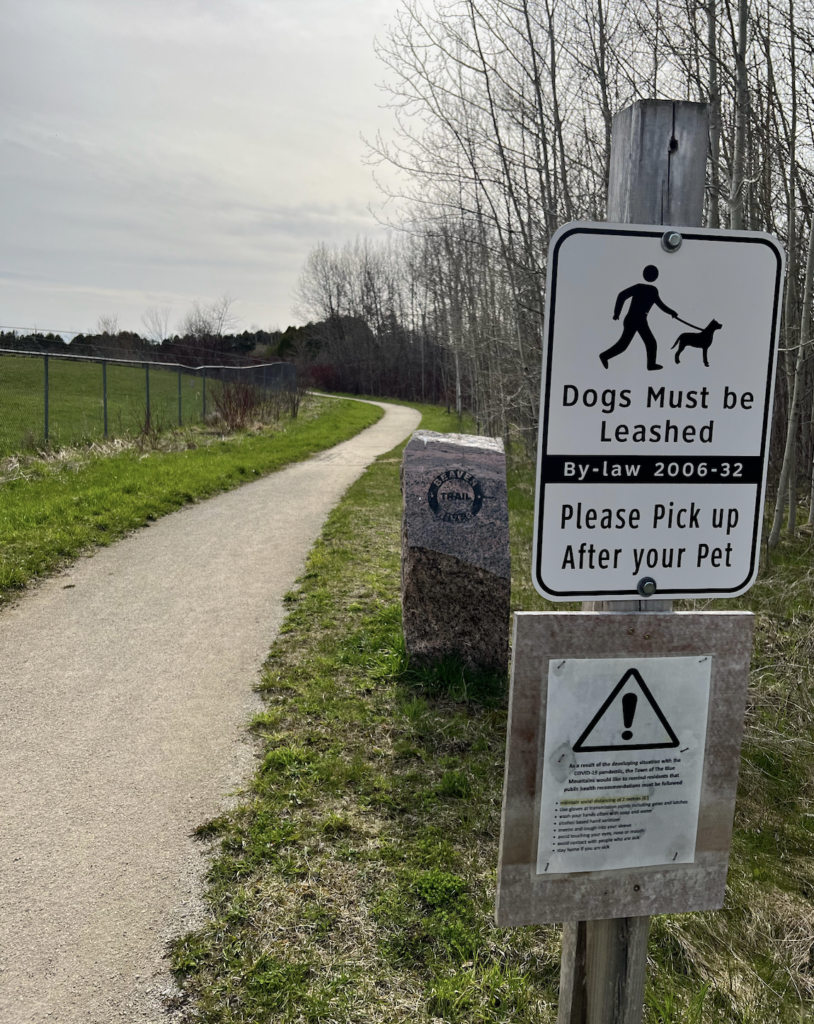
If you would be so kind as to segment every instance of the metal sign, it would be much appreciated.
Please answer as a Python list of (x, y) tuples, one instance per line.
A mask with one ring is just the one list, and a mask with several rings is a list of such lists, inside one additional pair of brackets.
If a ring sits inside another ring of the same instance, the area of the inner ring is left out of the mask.
[(571, 223), (554, 234), (549, 251), (545, 341), (540, 416), (533, 567), (535, 588), (550, 600), (609, 599), (648, 597), (736, 596), (748, 590), (757, 574), (784, 266), (783, 249), (774, 237), (764, 233), (599, 224)]

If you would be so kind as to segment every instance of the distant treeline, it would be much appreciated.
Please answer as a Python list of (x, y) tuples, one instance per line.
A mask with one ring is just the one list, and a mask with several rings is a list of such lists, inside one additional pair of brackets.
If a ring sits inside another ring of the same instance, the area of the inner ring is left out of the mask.
[(238, 334), (208, 335), (175, 335), (157, 344), (132, 331), (120, 331), (114, 334), (78, 334), (68, 341), (59, 334), (36, 332), (0, 331), (0, 348), (48, 353), (92, 356), (97, 358), (169, 362), (192, 366), (208, 364), (243, 365), (287, 359), (288, 353), (299, 348), (300, 334), (309, 332), (307, 328), (288, 327), (286, 331), (244, 331)]
[(388, 396), (408, 400), (448, 404), (455, 401), (455, 385), (454, 370), (447, 350), (425, 329), (413, 329), (391, 311), (381, 308), (379, 316), (329, 314), (323, 319), (298, 328), (288, 328), (278, 344), (278, 353), (296, 357), (301, 379), (326, 390)]
[(285, 361), (296, 364), (300, 383), (328, 390), (387, 395), (407, 399), (448, 402), (454, 394), (454, 382), (447, 351), (424, 332), (415, 332), (401, 325), (394, 315), (384, 315), (374, 331), (362, 315), (328, 315), (325, 319), (280, 331), (245, 331), (233, 334), (178, 334), (157, 344), (132, 331), (77, 335), (69, 342), (54, 333), (0, 331), (0, 348), (88, 356), (97, 358), (174, 363), (192, 367), (203, 365), (245, 366), (265, 362)]

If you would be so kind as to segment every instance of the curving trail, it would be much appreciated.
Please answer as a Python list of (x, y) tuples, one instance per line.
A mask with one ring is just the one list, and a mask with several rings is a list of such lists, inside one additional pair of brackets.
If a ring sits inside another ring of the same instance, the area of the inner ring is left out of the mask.
[(167, 1021), (160, 997), (172, 984), (163, 955), (166, 939), (202, 922), (201, 886), (204, 859), (190, 832), (220, 811), (226, 797), (251, 773), (253, 753), (244, 725), (260, 702), (253, 690), (260, 668), (284, 618), (283, 596), (297, 578), (330, 510), (376, 456), (390, 450), (419, 425), (420, 414), (407, 408), (380, 403), (386, 416), (358, 436), (306, 461), (171, 515), (78, 563), (0, 613), (0, 1020), (12, 1024), (100, 1024)]

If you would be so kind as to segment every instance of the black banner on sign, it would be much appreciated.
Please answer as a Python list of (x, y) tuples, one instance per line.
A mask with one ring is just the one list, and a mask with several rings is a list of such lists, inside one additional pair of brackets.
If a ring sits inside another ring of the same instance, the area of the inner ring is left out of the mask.
[(649, 456), (613, 456), (585, 455), (573, 456), (543, 455), (541, 467), (541, 479), (543, 483), (593, 484), (602, 483), (622, 484), (663, 483), (688, 484), (761, 484), (763, 459), (759, 456), (735, 457), (710, 457), (694, 456), (675, 459)]

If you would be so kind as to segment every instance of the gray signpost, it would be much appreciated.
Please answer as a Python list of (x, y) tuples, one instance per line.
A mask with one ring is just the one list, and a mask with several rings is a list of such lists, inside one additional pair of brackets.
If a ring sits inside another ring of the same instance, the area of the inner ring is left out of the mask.
[[(496, 914), (500, 926), (564, 921), (558, 1024), (637, 1024), (641, 1022), (650, 915), (722, 907), (728, 861), (752, 634), (749, 613), (670, 613), (674, 596), (742, 594), (756, 575), (783, 271), (783, 250), (769, 235), (701, 231), (708, 136), (705, 104), (642, 100), (614, 117), (607, 225), (569, 224), (552, 241), (549, 264), (533, 575), (538, 591), (553, 600), (583, 599), (583, 613), (528, 613), (515, 615), (509, 724)], [(722, 255), (726, 246), (741, 246), (738, 257)]]

